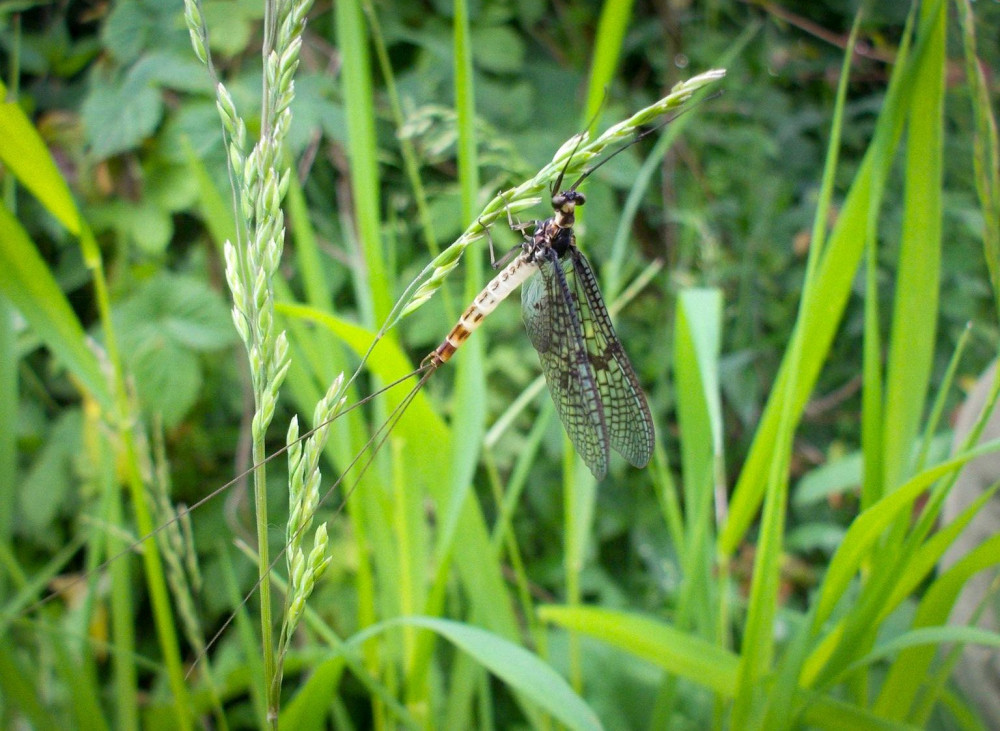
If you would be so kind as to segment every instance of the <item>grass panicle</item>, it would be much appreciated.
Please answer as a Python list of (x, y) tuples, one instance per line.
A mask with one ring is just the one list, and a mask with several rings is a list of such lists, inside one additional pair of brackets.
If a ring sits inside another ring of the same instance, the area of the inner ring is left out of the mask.
[(663, 116), (677, 109), (690, 100), (695, 93), (725, 77), (725, 70), (714, 69), (695, 76), (674, 86), (670, 94), (636, 113), (632, 117), (609, 128), (601, 135), (588, 143), (586, 131), (569, 139), (558, 150), (550, 163), (541, 169), (534, 177), (511, 190), (499, 193), (482, 210), (479, 216), (455, 241), (433, 260), (407, 289), (408, 296), (404, 296), (389, 317), (386, 328), (391, 327), (397, 319), (417, 309), (435, 294), (448, 274), (457, 264), (465, 250), (470, 244), (486, 235), (486, 229), (509, 212), (513, 214), (537, 204), (551, 182), (565, 170), (565, 177), (570, 180), (584, 171), (588, 163), (608, 149), (627, 142), (645, 126), (655, 122)]
[[(302, 39), (311, 0), (265, 3), (263, 62), (264, 76), (260, 137), (247, 154), (246, 126), (224, 84), (216, 78), (217, 105), (227, 141), (230, 175), (236, 198), (238, 242), (225, 242), (226, 279), (233, 295), (233, 321), (248, 354), (255, 409), (251, 424), (254, 463), (260, 463), (266, 456), (266, 431), (272, 420), (281, 386), (291, 364), (288, 337), (275, 326), (274, 282), (283, 249), (285, 230), (282, 202), (288, 190), (291, 171), (283, 164), (284, 144), (291, 122), (291, 104), (295, 96), (294, 76), (299, 64)], [(270, 720), (276, 724), (281, 685), (283, 653), (274, 650), (269, 581), (265, 580), (269, 567), (266, 470), (254, 471), (255, 504), (261, 585), (261, 628)], [(298, 608), (293, 622), (286, 613), (281, 637), (288, 636), (301, 614), (301, 606), (324, 562), (326, 530), (317, 531), (315, 548), (305, 563), (299, 546), (288, 557), (296, 563), (298, 585), (293, 579), (294, 599), (288, 606)], [(194, 0), (187, 0), (185, 16), (195, 53), (212, 70), (203, 17)], [(316, 491), (318, 472), (309, 472), (299, 487), (289, 486), (295, 508), (301, 509)], [(339, 379), (321, 405), (325, 413), (331, 409), (340, 386)], [(308, 520), (300, 515), (295, 536), (300, 536)], [(311, 454), (311, 439), (304, 449)]]

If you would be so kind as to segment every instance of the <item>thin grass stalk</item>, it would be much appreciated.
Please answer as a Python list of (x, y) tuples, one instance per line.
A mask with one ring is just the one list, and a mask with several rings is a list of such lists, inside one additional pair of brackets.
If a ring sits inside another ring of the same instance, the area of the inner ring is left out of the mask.
[(967, 0), (957, 0), (956, 4), (962, 33), (966, 78), (970, 88), (975, 122), (975, 131), (973, 139), (973, 163), (976, 179), (976, 187), (983, 213), (983, 247), (992, 285), (998, 314), (1000, 314), (1000, 149), (996, 119), (992, 110), (990, 88), (976, 49), (976, 25), (971, 3)]
[[(134, 661), (135, 643), (135, 614), (130, 587), (132, 579), (131, 562), (127, 560), (113, 562), (109, 570), (111, 576), (112, 636), (116, 651), (112, 659), (115, 707), (116, 711), (115, 724), (118, 729), (140, 729), (140, 719), (138, 693), (138, 672)], [(95, 477), (106, 510), (102, 511), (111, 526), (121, 525), (122, 516), (121, 493), (115, 477), (111, 445), (102, 437), (98, 437), (93, 445), (98, 469)], [(106, 538), (108, 556), (115, 556), (125, 548), (124, 542), (115, 531), (108, 531)], [(92, 557), (97, 560), (95, 552), (88, 552), (88, 563)], [(87, 592), (92, 595), (97, 592)]]
[[(122, 465), (135, 516), (137, 529), (140, 535), (152, 534), (154, 527), (146, 498), (145, 485), (140, 468), (134, 430), (131, 426), (135, 417), (132, 410), (111, 313), (111, 302), (99, 249), (89, 229), (83, 227), (80, 240), (84, 261), (92, 275), (96, 303), (103, 331), (112, 391), (116, 410), (114, 415), (120, 445)], [(153, 543), (142, 554), (158, 640), (163, 654), (177, 717), (176, 721), (180, 729), (190, 729), (190, 709), (176, 632), (160, 552)]]
[[(17, 459), (17, 410), (13, 408), (0, 409), (0, 543), (8, 549), (12, 549), (13, 524), (17, 497), (16, 489)], [(15, 311), (5, 296), (0, 293), (0, 403), (17, 404), (19, 399), (18, 366), (14, 320)], [(19, 94), (20, 73), (21, 25), (20, 13), (14, 13), (11, 18), (7, 92), (5, 101), (16, 100)], [(16, 213), (17, 180), (14, 175), (5, 175), (2, 184), (2, 197), (6, 208), (12, 213)], [(6, 596), (8, 578), (6, 572), (0, 572), (0, 596)]]
[[(370, 0), (362, 0), (364, 10), (371, 28), (372, 39), (379, 65), (379, 69), (386, 84), (386, 96), (397, 132), (397, 136), (405, 172), (412, 189), (422, 236), (429, 252), (436, 256), (439, 252), (439, 247), (434, 230), (432, 216), (428, 205), (426, 193), (420, 176), (419, 163), (413, 144), (409, 138), (398, 134), (405, 124), (405, 119), (393, 71), (377, 14)], [(445, 311), (449, 320), (456, 318), (449, 293), (445, 291)]]
[[(227, 143), (229, 170), (237, 205), (237, 246), (228, 241), (225, 247), (226, 277), (234, 298), (233, 321), (248, 353), (255, 409), (251, 427), (254, 463), (261, 463), (266, 457), (265, 432), (273, 417), (278, 392), (290, 365), (287, 336), (275, 328), (273, 282), (283, 249), (284, 221), (281, 203), (288, 188), (290, 171), (283, 164), (283, 142), (291, 121), (290, 105), (294, 96), (293, 77), (297, 69), (305, 22), (312, 1), (284, 2), (266, 0), (264, 19), (261, 132), (257, 145), (248, 150), (246, 129), (225, 86), (216, 79), (207, 45), (207, 31), (196, 0), (185, 1), (185, 16), (195, 54), (208, 68), (216, 82), (217, 102)], [(280, 660), (275, 651), (270, 584), (261, 580), (260, 617), (265, 682), (268, 689), (267, 719), (272, 725), (277, 723), (281, 679)], [(255, 513), (260, 557), (259, 572), (262, 580), (270, 569), (268, 530), (266, 469), (254, 470)]]
[(157, 524), (165, 527), (156, 535), (167, 570), (167, 576), (182, 629), (188, 642), (201, 660), (202, 670), (210, 698), (216, 726), (223, 731), (228, 731), (228, 726), (211, 660), (207, 655), (204, 634), (195, 599), (202, 585), (201, 575), (190, 530), (190, 520), (185, 507), (181, 507), (183, 513), (179, 514), (170, 501), (170, 482), (162, 424), (158, 418), (152, 429), (152, 460), (151, 499)]

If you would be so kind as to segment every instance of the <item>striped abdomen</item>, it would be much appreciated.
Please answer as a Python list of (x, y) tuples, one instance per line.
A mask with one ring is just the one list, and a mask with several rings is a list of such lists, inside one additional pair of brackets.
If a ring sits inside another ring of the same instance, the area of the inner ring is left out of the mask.
[(489, 282), (470, 305), (442, 343), (423, 360), (430, 363), (435, 368), (448, 361), (456, 350), (494, 309), (532, 274), (538, 270), (538, 265), (523, 252)]

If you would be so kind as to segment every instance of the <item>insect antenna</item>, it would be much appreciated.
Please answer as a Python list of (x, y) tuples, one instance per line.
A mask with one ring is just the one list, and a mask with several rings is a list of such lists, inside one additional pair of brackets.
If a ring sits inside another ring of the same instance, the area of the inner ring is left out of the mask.
[[(607, 98), (607, 90), (605, 87), (604, 95), (600, 104), (584, 128), (584, 130), (577, 135), (578, 139), (558, 177), (550, 187), (550, 195), (553, 196), (560, 190), (564, 176), (572, 160), (582, 143), (589, 135), (589, 131), (596, 121)], [(575, 186), (570, 189), (575, 190)]]
[[(620, 153), (626, 150), (648, 136), (658, 131), (702, 103), (720, 96), (723, 92), (719, 91), (704, 97), (691, 104), (686, 106), (652, 128), (638, 134), (632, 140), (613, 152), (583, 173), (568, 190), (575, 191), (582, 182), (594, 172)], [(560, 184), (562, 179), (562, 173), (559, 178)]]

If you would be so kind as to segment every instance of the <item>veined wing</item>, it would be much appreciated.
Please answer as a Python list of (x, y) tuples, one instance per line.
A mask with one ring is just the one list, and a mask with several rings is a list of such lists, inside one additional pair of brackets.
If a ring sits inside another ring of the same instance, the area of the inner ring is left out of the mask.
[(584, 340), (584, 329), (574, 303), (574, 297), (554, 249), (543, 249), (539, 254), (539, 271), (522, 286), (522, 312), (529, 338), (538, 353), (544, 374), (558, 414), (576, 450), (598, 480), (606, 476), (609, 440), (600, 396)]
[(578, 308), (588, 355), (601, 398), (611, 446), (635, 467), (644, 467), (650, 460), (654, 445), (654, 428), (649, 408), (633, 368), (620, 341), (615, 333), (595, 276), (587, 259), (577, 248), (571, 247), (568, 252), (573, 268), (573, 282), (572, 291)]

